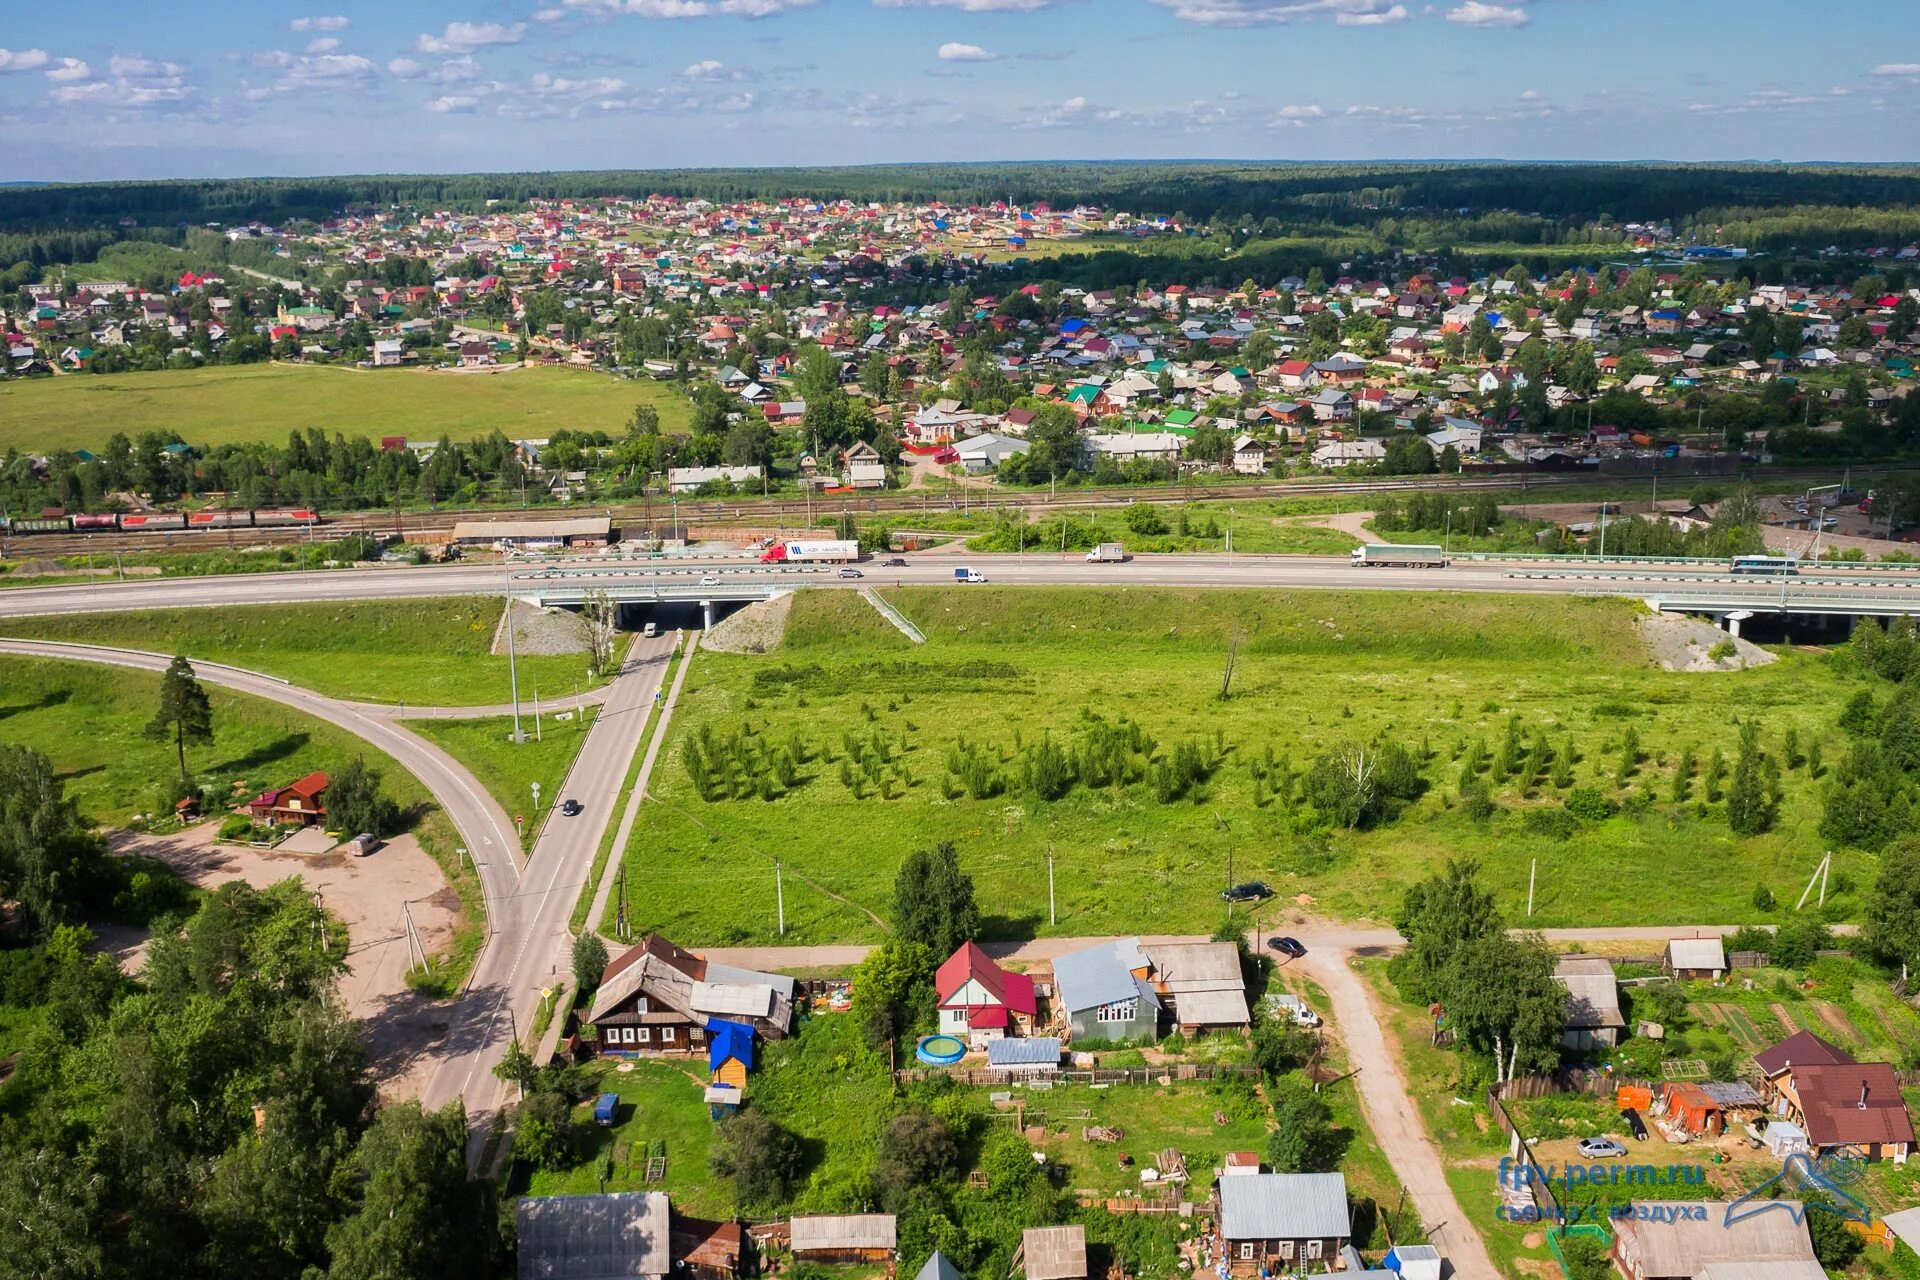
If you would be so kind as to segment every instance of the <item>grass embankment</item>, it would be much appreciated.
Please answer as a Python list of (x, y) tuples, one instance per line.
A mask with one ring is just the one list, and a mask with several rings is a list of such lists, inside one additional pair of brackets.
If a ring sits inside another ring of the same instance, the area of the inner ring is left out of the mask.
[[(900, 859), (912, 849), (951, 839), (978, 888), (988, 937), (1210, 931), (1220, 923), (1219, 888), (1233, 879), (1264, 878), (1284, 897), (1306, 892), (1332, 915), (1385, 920), (1403, 888), (1451, 855), (1479, 856), (1489, 885), (1516, 917), (1523, 913), (1530, 863), (1540, 861), (1534, 926), (1749, 921), (1756, 882), (1789, 902), (1804, 881), (1816, 836), (1820, 787), (1804, 767), (1787, 772), (1778, 825), (1763, 837), (1733, 837), (1703, 778), (1714, 749), (1733, 757), (1739, 719), (1758, 717), (1770, 744), (1795, 726), (1803, 749), (1820, 739), (1828, 762), (1844, 754), (1832, 717), (1847, 695), (1846, 680), (1818, 655), (1792, 651), (1767, 668), (1708, 676), (1662, 672), (1646, 661), (1629, 601), (1417, 593), (982, 588), (958, 592), (914, 588), (886, 593), (929, 638), (916, 648), (850, 595), (807, 592), (796, 599), (784, 645), (770, 655), (707, 655), (689, 681), (631, 848), (629, 916), (691, 945), (775, 941), (774, 857), (784, 864), (787, 943), (875, 941)], [(1427, 756), (1428, 793), (1376, 831), (1315, 831), (1298, 799), (1276, 799), (1280, 775), (1304, 773), (1319, 754), (1384, 734)], [(1476, 823), (1456, 803), (1460, 769), (1477, 738), (1496, 756), (1514, 717), (1529, 744), (1537, 732), (1577, 757), (1568, 785), (1492, 780), (1503, 813)], [(1044, 737), (1071, 754), (1126, 719), (1136, 722), (1153, 751), (1128, 757), (1129, 781), (1037, 800), (1020, 781), (1024, 762)], [(1212, 772), (1182, 798), (1163, 803), (1143, 774), (1184, 746), (1204, 758)], [(1592, 786), (1624, 807), (1616, 817), (1567, 829), (1522, 818), (1532, 808), (1560, 824), (1569, 787)], [(735, 762), (800, 749), (791, 785), (770, 784)], [(969, 754), (1005, 784), (978, 799), (949, 770)], [(1688, 803), (1670, 802), (1674, 771), (1689, 748), (1697, 769)], [(1842, 851), (1835, 861), (1856, 886), (1872, 884), (1874, 859)], [(688, 741), (709, 761), (708, 800), (688, 776)], [(1047, 924), (1047, 850), (1053, 849), (1058, 923)], [(1630, 728), (1640, 743), (1625, 789), (1617, 777)], [(1855, 915), (1859, 889), (1829, 898), (1835, 917)], [(1218, 698), (1229, 650), (1234, 662), (1231, 699)], [(1670, 889), (1677, 868), (1694, 868), (1680, 899)]]
[[(510, 815), (525, 817), (520, 830), (522, 846), (530, 848), (551, 812), (563, 800), (562, 785), (584, 742), (598, 707), (587, 707), (583, 716), (577, 708), (546, 708), (540, 734), (536, 739), (533, 711), (529, 703), (521, 717), (526, 740), (515, 744), (511, 739), (513, 721), (511, 716), (461, 720), (407, 720), (407, 727), (446, 750), (473, 773)], [(539, 784), (538, 810), (534, 806), (532, 787)], [(588, 797), (582, 803), (605, 803), (600, 798)], [(566, 720), (556, 719), (555, 711), (570, 717)]]
[[(177, 759), (172, 744), (147, 739), (142, 732), (158, 704), (159, 674), (87, 663), (10, 657), (0, 664), (0, 741), (33, 747), (47, 756), (83, 815), (106, 826), (120, 826), (157, 809), (159, 785), (176, 773)], [(462, 866), (453, 829), (422, 784), (390, 758), (338, 728), (267, 701), (209, 686), (215, 743), (187, 749), (188, 767), (210, 797), (239, 799), (318, 770), (336, 770), (357, 756), (382, 773), (382, 789), (412, 821), (412, 830), (462, 901), (445, 965), (436, 965), (437, 976), (458, 986), (484, 938), (485, 909), (474, 872)]]
[[(0, 633), (15, 637), (122, 646), (226, 663), (274, 675), (332, 697), (421, 706), (492, 705), (510, 701), (509, 659), (489, 652), (501, 611), (497, 600), (478, 597), (445, 598), (360, 604), (256, 605), (20, 618), (0, 622)], [(551, 700), (569, 696), (579, 687), (588, 687), (585, 655), (520, 656), (517, 670), (524, 699), (537, 687)]]
[(660, 413), (664, 431), (685, 431), (692, 421), (689, 401), (668, 384), (573, 369), (534, 367), (479, 374), (400, 369), (371, 370), (276, 364), (12, 381), (0, 389), (0, 451), (100, 450), (113, 433), (174, 432), (196, 447), (255, 442), (284, 443), (289, 431), (317, 428), (329, 434), (465, 440), (500, 431), (515, 439), (544, 438), (558, 429), (621, 431), (638, 403), (652, 404)]

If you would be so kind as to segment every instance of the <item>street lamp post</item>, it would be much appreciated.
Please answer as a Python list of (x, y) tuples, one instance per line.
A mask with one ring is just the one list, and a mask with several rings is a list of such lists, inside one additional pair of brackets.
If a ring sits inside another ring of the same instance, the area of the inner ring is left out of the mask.
[(515, 626), (511, 611), (513, 600), (511, 589), (510, 549), (503, 552), (503, 572), (505, 591), (505, 619), (509, 654), (510, 684), (513, 712), (513, 723), (512, 742), (519, 743), (524, 741), (524, 735), (521, 725), (517, 683), (517, 658), (514, 634)]

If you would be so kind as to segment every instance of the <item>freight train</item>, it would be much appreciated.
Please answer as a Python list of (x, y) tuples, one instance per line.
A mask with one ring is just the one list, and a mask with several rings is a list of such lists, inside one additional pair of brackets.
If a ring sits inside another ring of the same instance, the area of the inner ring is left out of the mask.
[(0, 517), (0, 533), (13, 535), (169, 532), (209, 529), (248, 528), (270, 528), (319, 525), (321, 517), (311, 510), (289, 509), (285, 510), (229, 511), (81, 514), (34, 518)]

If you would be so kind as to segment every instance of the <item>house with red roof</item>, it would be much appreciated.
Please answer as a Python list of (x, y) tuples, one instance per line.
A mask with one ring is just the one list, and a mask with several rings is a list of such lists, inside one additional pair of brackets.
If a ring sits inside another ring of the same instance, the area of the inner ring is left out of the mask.
[(946, 1035), (963, 1036), (976, 1048), (1006, 1036), (1030, 1034), (1037, 1009), (1033, 979), (1028, 975), (1002, 970), (975, 942), (967, 941), (937, 970), (935, 984), (939, 1002), (939, 1030)]
[(247, 806), (250, 817), (256, 822), (289, 825), (307, 826), (324, 822), (326, 815), (324, 796), (330, 781), (326, 773), (316, 771), (284, 787), (265, 791), (248, 802)]

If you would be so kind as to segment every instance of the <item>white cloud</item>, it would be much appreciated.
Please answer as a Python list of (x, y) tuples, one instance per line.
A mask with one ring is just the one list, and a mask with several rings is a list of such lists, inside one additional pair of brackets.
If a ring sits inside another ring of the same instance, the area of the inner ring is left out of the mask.
[(91, 69), (85, 61), (70, 57), (58, 58), (58, 65), (47, 69), (44, 73), (47, 79), (57, 82), (68, 82), (87, 79), (91, 74)]
[(319, 85), (366, 79), (376, 74), (376, 65), (368, 58), (355, 54), (324, 53), (320, 54), (297, 54), (281, 50), (267, 50), (253, 55), (252, 61), (257, 66), (276, 69), (279, 73), (269, 86), (247, 85), (247, 97), (256, 101), (273, 95), (297, 93)]
[(1324, 116), (1324, 110), (1317, 104), (1288, 104), (1279, 109), (1277, 116), (1284, 119), (1318, 119)]
[(1542, 99), (1540, 92), (1534, 89), (1529, 89), (1522, 92), (1519, 96), (1521, 101), (1529, 102), (1538, 101)]
[(1156, 4), (1170, 10), (1177, 19), (1197, 25), (1215, 27), (1245, 27), (1288, 24), (1295, 21), (1331, 18), (1340, 25), (1367, 26), (1386, 25), (1406, 21), (1410, 14), (1404, 5), (1386, 0), (1152, 0)]
[(720, 61), (708, 59), (685, 66), (679, 73), (680, 77), (687, 80), (711, 83), (740, 80), (745, 78), (745, 73), (738, 68), (730, 68)]
[(400, 78), (411, 78), (420, 74), (424, 68), (420, 62), (410, 58), (401, 57), (391, 60), (387, 65), (387, 69), (390, 74)]
[(1888, 63), (1875, 66), (1872, 70), (1871, 74), (1884, 77), (1920, 77), (1920, 63)]
[(1530, 16), (1524, 8), (1488, 3), (1483, 0), (1465, 0), (1467, 2), (1445, 13), (1447, 21), (1464, 25), (1487, 28), (1509, 28), (1527, 25), (1530, 21)]
[(997, 60), (997, 55), (978, 45), (954, 41), (942, 43), (938, 50), (938, 58), (943, 61), (988, 62)]
[(348, 29), (352, 22), (345, 16), (332, 16), (313, 16), (297, 17), (291, 20), (288, 27), (295, 32), (336, 32)]
[(114, 55), (109, 60), (109, 70), (115, 77), (136, 77), (153, 78), (178, 77), (185, 69), (178, 64), (132, 55)]
[(446, 95), (429, 101), (426, 105), (428, 111), (439, 114), (472, 112), (479, 104), (480, 98), (472, 95)]
[(517, 44), (523, 39), (526, 29), (524, 22), (507, 25), (492, 23), (449, 22), (441, 36), (423, 34), (418, 37), (415, 47), (421, 52), (431, 54), (465, 53), (482, 47)]
[(184, 79), (185, 68), (175, 63), (132, 55), (117, 55), (109, 59), (110, 79), (85, 79), (90, 70), (76, 60), (64, 59), (54, 76), (56, 86), (47, 97), (58, 105), (84, 105), (98, 109), (149, 109), (184, 103), (194, 97), (194, 91)]
[(534, 21), (542, 23), (550, 23), (560, 21), (566, 17), (566, 9), (557, 7), (548, 7), (535, 10), (532, 16)]
[(341, 47), (341, 42), (338, 38), (330, 37), (325, 37), (311, 40), (305, 48), (306, 53), (313, 55), (324, 54), (333, 52)]
[(1055, 0), (873, 0), (875, 7), (892, 9), (909, 8), (941, 8), (977, 13), (1000, 12), (1029, 12), (1049, 7)]
[(49, 62), (49, 55), (42, 49), (11, 50), (0, 48), (0, 73), (26, 72), (42, 68)]
[(564, 7), (602, 15), (629, 15), (654, 19), (686, 19), (720, 15), (760, 18), (775, 16), (791, 10), (811, 7), (818, 0), (562, 0)]
[(1339, 13), (1336, 17), (1336, 24), (1346, 26), (1375, 26), (1396, 24), (1408, 20), (1409, 14), (1404, 5), (1394, 4), (1388, 9), (1376, 12)]

